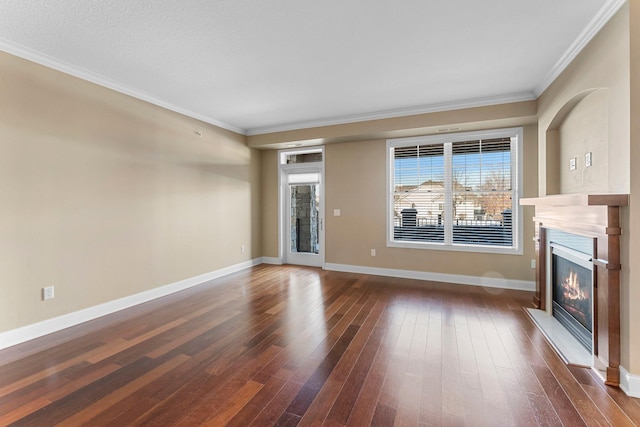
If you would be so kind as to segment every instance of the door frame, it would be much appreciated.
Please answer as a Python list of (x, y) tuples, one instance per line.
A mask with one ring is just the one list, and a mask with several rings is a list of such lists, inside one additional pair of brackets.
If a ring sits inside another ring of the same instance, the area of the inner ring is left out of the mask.
[[(278, 234), (279, 258), (283, 264), (291, 263), (291, 259), (287, 259), (289, 241), (288, 236), (291, 230), (287, 230), (287, 218), (284, 216), (287, 211), (286, 206), (290, 203), (287, 199), (289, 189), (287, 176), (290, 174), (312, 172), (319, 173), (320, 177), (320, 204), (318, 213), (319, 217), (319, 245), (320, 249), (318, 255), (319, 263), (314, 264), (324, 268), (325, 264), (325, 213), (324, 146), (315, 146), (313, 147), (279, 150), (278, 155)], [(293, 164), (287, 164), (283, 162), (287, 155), (296, 154), (312, 153), (313, 152), (318, 152), (322, 153), (322, 161), (316, 162)]]

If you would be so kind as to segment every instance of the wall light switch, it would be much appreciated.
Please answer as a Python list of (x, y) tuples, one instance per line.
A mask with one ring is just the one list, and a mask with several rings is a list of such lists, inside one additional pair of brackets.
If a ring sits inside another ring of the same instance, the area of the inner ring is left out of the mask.
[(341, 210), (339, 209), (334, 209), (334, 216), (337, 217), (341, 216)]
[(54, 286), (47, 286), (49, 287), (42, 288), (42, 299), (45, 300), (53, 299), (55, 295), (54, 292)]
[(589, 167), (592, 166), (592, 154), (591, 152), (587, 152), (585, 156), (585, 167)]
[(570, 170), (572, 171), (576, 170), (576, 161), (577, 159), (575, 157), (570, 159)]

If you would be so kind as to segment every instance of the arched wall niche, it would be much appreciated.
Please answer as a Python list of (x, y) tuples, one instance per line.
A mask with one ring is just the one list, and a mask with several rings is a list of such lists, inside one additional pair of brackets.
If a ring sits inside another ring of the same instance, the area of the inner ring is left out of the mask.
[[(609, 125), (608, 121), (609, 101), (609, 91), (605, 88), (594, 88), (580, 92), (559, 108), (546, 130), (546, 195), (561, 194), (589, 193), (608, 192), (608, 145)], [(591, 153), (591, 166), (587, 166), (587, 153)], [(575, 169), (571, 169), (571, 159), (575, 159)]]

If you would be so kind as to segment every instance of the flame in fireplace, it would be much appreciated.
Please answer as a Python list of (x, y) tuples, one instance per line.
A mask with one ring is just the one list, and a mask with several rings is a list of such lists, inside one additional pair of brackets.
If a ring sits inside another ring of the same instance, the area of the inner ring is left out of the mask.
[(584, 300), (589, 299), (589, 295), (581, 289), (577, 273), (570, 269), (568, 276), (563, 279), (562, 284), (563, 294), (564, 298), (571, 300)]

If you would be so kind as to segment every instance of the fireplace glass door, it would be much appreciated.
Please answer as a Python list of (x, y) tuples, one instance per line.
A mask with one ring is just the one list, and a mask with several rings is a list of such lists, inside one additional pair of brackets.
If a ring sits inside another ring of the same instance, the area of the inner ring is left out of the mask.
[(570, 256), (563, 256), (562, 250), (553, 249), (552, 257), (553, 316), (568, 329), (571, 334), (588, 350), (592, 352), (593, 332), (593, 273), (588, 260), (582, 262)]

